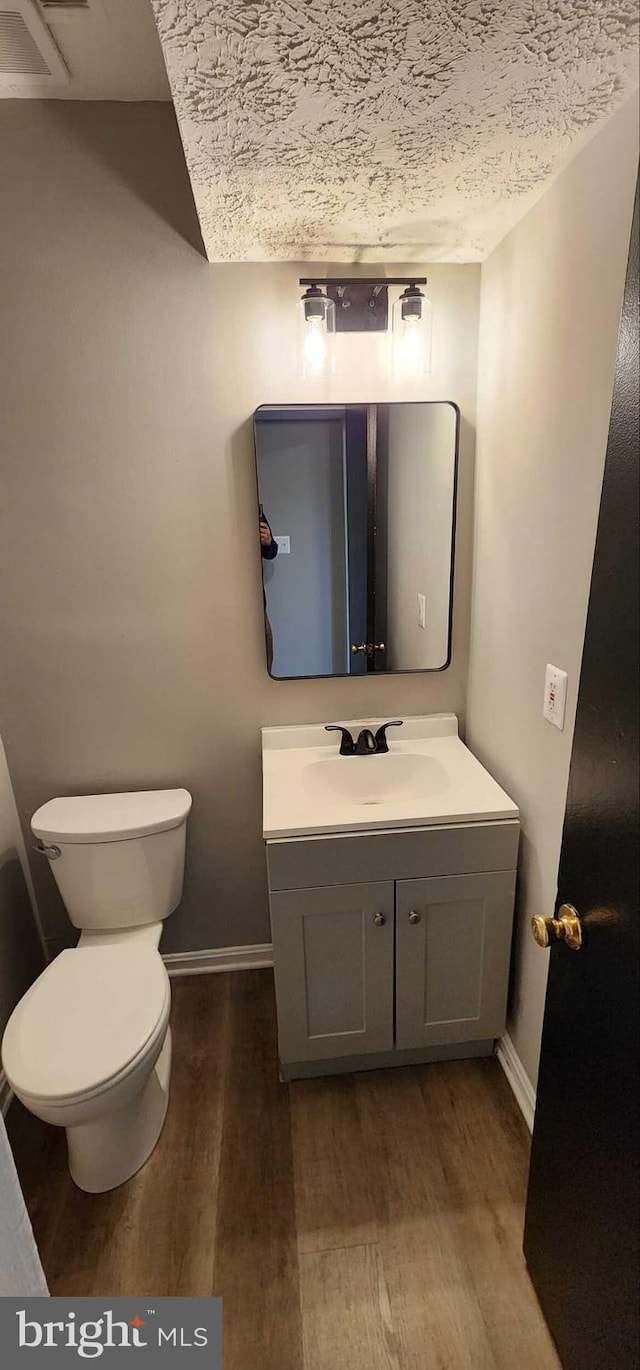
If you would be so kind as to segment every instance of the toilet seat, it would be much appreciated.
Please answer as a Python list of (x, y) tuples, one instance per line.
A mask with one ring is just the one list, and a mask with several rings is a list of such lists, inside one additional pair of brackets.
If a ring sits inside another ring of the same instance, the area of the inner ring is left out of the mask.
[(46, 969), (16, 1007), (8, 1023), (1, 1049), (6, 1076), (20, 1098), (61, 1103), (90, 1098), (114, 1085), (152, 1051), (167, 1027), (170, 999), (169, 979), (157, 949), (143, 944), (119, 943), (64, 951)]

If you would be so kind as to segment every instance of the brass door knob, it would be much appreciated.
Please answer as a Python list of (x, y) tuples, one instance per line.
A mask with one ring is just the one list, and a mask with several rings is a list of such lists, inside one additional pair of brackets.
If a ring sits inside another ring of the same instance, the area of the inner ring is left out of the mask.
[(355, 643), (351, 645), (351, 652), (354, 654), (361, 653), (365, 653), (367, 650), (367, 643), (361, 643), (357, 644)]
[(418, 924), (420, 921), (420, 914), (417, 912), (412, 910), (408, 916), (408, 922), (412, 925)]
[(382, 913), (378, 912), (374, 917), (374, 924), (379, 927), (384, 926), (386, 921), (385, 917)]
[(531, 921), (531, 927), (533, 936), (537, 944), (542, 948), (547, 948), (552, 940), (563, 940), (570, 950), (579, 950), (582, 944), (582, 931), (580, 918), (575, 908), (569, 904), (563, 904), (558, 911), (557, 918), (548, 918), (540, 915), (532, 916)]

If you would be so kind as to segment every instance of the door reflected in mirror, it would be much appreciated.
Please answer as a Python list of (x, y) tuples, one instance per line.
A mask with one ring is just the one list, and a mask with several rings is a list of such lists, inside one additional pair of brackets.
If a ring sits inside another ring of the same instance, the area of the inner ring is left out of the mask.
[(269, 673), (277, 679), (446, 669), (450, 658), (455, 508), (460, 411), (450, 402), (376, 404), (261, 406), (254, 415), (266, 648)]

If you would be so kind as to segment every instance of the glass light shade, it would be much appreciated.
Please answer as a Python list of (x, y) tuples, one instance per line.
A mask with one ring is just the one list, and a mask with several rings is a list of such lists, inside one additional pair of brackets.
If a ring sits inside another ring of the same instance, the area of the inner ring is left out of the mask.
[(393, 374), (401, 379), (418, 380), (430, 371), (431, 357), (432, 305), (419, 291), (412, 295), (405, 291), (393, 304), (392, 317), (392, 338)]
[(311, 298), (303, 296), (298, 305), (299, 361), (300, 371), (304, 380), (320, 380), (333, 373), (334, 363), (335, 305), (326, 295), (318, 294)]

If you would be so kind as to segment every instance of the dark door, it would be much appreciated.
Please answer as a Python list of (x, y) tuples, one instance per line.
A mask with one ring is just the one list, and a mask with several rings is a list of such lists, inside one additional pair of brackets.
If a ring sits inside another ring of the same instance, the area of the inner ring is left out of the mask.
[(349, 405), (346, 410), (345, 431), (345, 475), (350, 664), (347, 668), (352, 675), (386, 671), (387, 576), (386, 541), (388, 406), (366, 405)]
[(524, 1243), (529, 1270), (565, 1370), (636, 1370), (638, 1357), (638, 837), (638, 211), (637, 203), (619, 342), (616, 377), (595, 556), (559, 874), (558, 906), (572, 904), (580, 914), (583, 943), (578, 951), (552, 939)]

